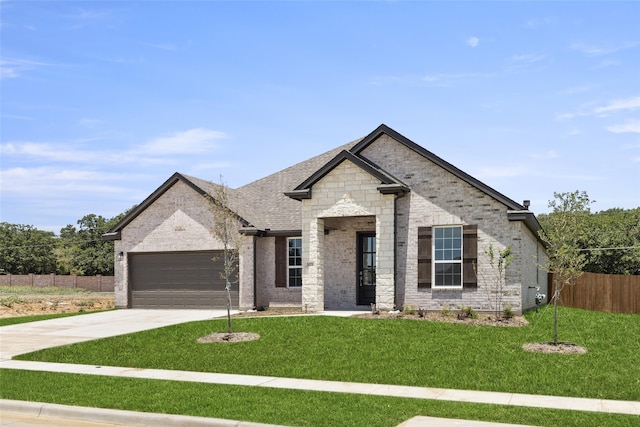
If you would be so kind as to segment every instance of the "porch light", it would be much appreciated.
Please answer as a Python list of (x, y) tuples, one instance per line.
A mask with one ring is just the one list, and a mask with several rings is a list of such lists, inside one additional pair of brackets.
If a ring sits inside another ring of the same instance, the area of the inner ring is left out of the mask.
[(125, 252), (121, 251), (117, 254), (117, 261), (122, 261), (124, 258), (124, 253)]

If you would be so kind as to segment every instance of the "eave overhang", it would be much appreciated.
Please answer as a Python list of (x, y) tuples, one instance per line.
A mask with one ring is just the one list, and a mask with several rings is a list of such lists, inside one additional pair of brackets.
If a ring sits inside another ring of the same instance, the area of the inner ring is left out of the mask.
[[(150, 206), (180, 180), (203, 197), (208, 194), (207, 192), (180, 173), (176, 172), (157, 189), (141, 203), (133, 209), (113, 227), (101, 236), (102, 240), (108, 241), (121, 240), (121, 231), (139, 215)], [(241, 224), (246, 227), (250, 224), (237, 213), (233, 213)]]
[(539, 238), (539, 233), (542, 228), (535, 215), (533, 212), (526, 210), (511, 210), (507, 211), (508, 221), (522, 221), (537, 238)]

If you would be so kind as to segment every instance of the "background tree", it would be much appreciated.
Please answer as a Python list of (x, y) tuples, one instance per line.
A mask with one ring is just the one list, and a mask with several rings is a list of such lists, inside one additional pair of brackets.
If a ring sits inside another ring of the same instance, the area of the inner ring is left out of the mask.
[(606, 274), (625, 274), (640, 275), (640, 208), (629, 210), (611, 209), (590, 215), (584, 241), (582, 242), (586, 257), (585, 271)]
[[(624, 209), (615, 208), (595, 213), (589, 213), (585, 219), (586, 225), (579, 243), (585, 255), (584, 271), (605, 274), (627, 274), (640, 275), (640, 208), (624, 210)], [(557, 214), (552, 212), (548, 214), (542, 214), (538, 216), (539, 221), (544, 229), (548, 229)]]
[(589, 206), (592, 202), (585, 191), (577, 191), (569, 193), (554, 193), (554, 200), (549, 201), (548, 206), (553, 210), (545, 222), (545, 228), (540, 231), (540, 237), (547, 245), (548, 263), (542, 267), (554, 275), (555, 291), (553, 296), (554, 312), (554, 344), (558, 344), (557, 321), (557, 304), (560, 292), (564, 286), (572, 284), (582, 273), (587, 260), (585, 252), (581, 250), (586, 234), (590, 210)]
[(13, 274), (47, 274), (54, 273), (56, 269), (56, 262), (53, 250), (56, 244), (55, 233), (36, 229), (29, 225), (25, 225), (11, 224), (4, 222), (0, 224), (0, 267), (4, 273)]
[(78, 228), (69, 224), (60, 231), (60, 245), (57, 250), (59, 274), (94, 275), (112, 275), (114, 266), (113, 242), (104, 240), (100, 237), (105, 233), (120, 219), (121, 215), (109, 220), (99, 215), (89, 214), (77, 221)]
[(239, 279), (236, 273), (239, 265), (239, 258), (242, 241), (242, 235), (238, 232), (241, 225), (240, 219), (231, 206), (229, 194), (230, 192), (221, 175), (219, 185), (215, 185), (211, 194), (205, 195), (212, 211), (214, 223), (212, 230), (213, 235), (223, 244), (223, 263), (224, 267), (221, 273), (222, 277), (225, 281), (225, 288), (227, 295), (227, 333), (232, 335), (231, 312), (232, 307), (231, 292), (231, 288), (232, 284), (238, 282)]

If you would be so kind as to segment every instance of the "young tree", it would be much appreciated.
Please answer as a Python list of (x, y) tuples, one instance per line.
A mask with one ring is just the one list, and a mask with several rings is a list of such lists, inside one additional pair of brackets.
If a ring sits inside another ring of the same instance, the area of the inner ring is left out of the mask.
[(211, 193), (205, 195), (211, 209), (213, 216), (214, 224), (212, 228), (212, 234), (223, 244), (223, 270), (221, 273), (222, 278), (225, 282), (225, 288), (227, 296), (227, 333), (232, 335), (231, 314), (232, 303), (231, 296), (231, 286), (239, 280), (236, 273), (239, 263), (239, 258), (242, 241), (242, 236), (238, 231), (241, 225), (240, 217), (234, 212), (230, 203), (229, 190), (221, 175), (219, 185), (216, 185)]
[(595, 202), (590, 200), (586, 192), (574, 191), (576, 192), (554, 193), (554, 200), (549, 201), (548, 205), (552, 210), (545, 224), (546, 228), (540, 231), (540, 238), (547, 244), (548, 262), (543, 268), (554, 275), (555, 291), (553, 296), (554, 310), (554, 344), (558, 345), (558, 332), (557, 305), (560, 292), (567, 285), (571, 285), (582, 273), (587, 260), (579, 242), (584, 241), (587, 221), (590, 211), (589, 205)]
[(488, 281), (494, 289), (495, 295), (495, 308), (496, 318), (500, 319), (503, 308), (504, 288), (506, 279), (505, 274), (506, 269), (511, 263), (513, 259), (511, 246), (508, 246), (496, 255), (492, 244), (490, 244), (488, 249), (485, 252), (489, 258), (489, 264), (491, 268), (491, 276)]

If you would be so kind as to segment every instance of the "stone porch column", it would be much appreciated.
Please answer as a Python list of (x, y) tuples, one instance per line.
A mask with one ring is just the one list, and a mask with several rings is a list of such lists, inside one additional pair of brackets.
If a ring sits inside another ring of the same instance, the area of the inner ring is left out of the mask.
[(303, 247), (302, 298), (302, 309), (311, 312), (319, 312), (324, 311), (324, 219), (315, 218), (303, 223), (302, 236)]
[(254, 251), (255, 237), (251, 236), (243, 236), (240, 246), (239, 263), (239, 307), (232, 307), (235, 309), (246, 310), (254, 308)]
[(394, 216), (393, 207), (385, 207), (381, 209), (382, 213), (376, 216), (376, 305), (378, 309), (385, 310), (390, 310), (394, 309), (394, 297), (395, 293), (394, 272)]

